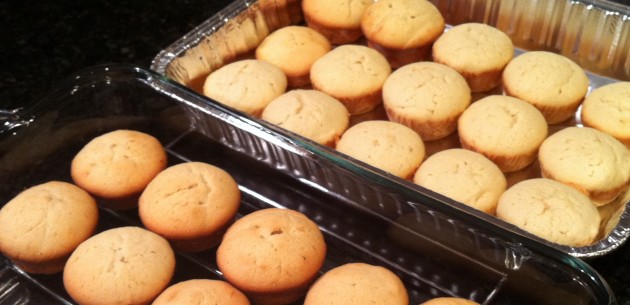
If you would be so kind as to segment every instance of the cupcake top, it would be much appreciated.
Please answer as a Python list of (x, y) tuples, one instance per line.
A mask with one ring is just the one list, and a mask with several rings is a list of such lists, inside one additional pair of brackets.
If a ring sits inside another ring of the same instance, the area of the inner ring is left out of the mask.
[(361, 22), (361, 27), (367, 39), (387, 48), (402, 49), (407, 49), (430, 44), (434, 41), (443, 33), (445, 26), (445, 21), (439, 10), (430, 2), (425, 0), (379, 0), (368, 7), (364, 13)]
[(204, 83), (203, 90), (204, 95), (213, 99), (222, 104), (258, 117), (266, 105), (273, 99), (285, 92), (288, 84), (287, 78), (283, 71), (277, 66), (265, 61), (253, 59), (245, 59), (225, 65), (208, 75)]
[(558, 54), (545, 51), (530, 51), (522, 54), (514, 58), (506, 67), (503, 74), (503, 86), (507, 94), (522, 99), (536, 106), (543, 114), (549, 124), (559, 123), (571, 117), (588, 91), (590, 81), (582, 68), (567, 57)]
[(366, 8), (373, 3), (373, 0), (329, 0), (325, 1), (313, 0), (302, 0), (302, 9), (307, 25), (322, 33), (328, 38), (331, 43), (336, 44), (350, 43), (358, 39), (362, 34), (360, 25), (362, 16)]
[(584, 125), (598, 129), (611, 135), (619, 140), (630, 148), (630, 82), (615, 82), (595, 89), (585, 98), (582, 104), (581, 118)]
[(437, 298), (434, 298), (420, 304), (421, 305), (479, 305), (479, 303), (467, 299), (452, 297), (441, 297)]
[[(509, 36), (497, 28), (481, 23), (465, 23), (453, 27), (440, 36), (433, 45), (432, 50), (434, 61), (448, 65), (462, 74), (467, 80), (473, 92), (481, 92), (489, 90), (499, 85), (501, 72), (514, 56), (514, 46)], [(497, 74), (486, 82), (476, 80), (482, 78), (491, 73)]]
[[(534, 161), (538, 149), (548, 133), (548, 125), (540, 112), (529, 103), (513, 97), (498, 95), (492, 95), (481, 99), (472, 104), (461, 116), (458, 123), (458, 132), (463, 146), (480, 153), (492, 160), (505, 172), (512, 172), (523, 168)], [(522, 156), (528, 158), (523, 163), (518, 159)]]
[(309, 73), (313, 63), (331, 50), (331, 45), (325, 36), (310, 28), (303, 26), (288, 26), (276, 30), (264, 39), (257, 48), (255, 54), (257, 59), (271, 63), (279, 67), (287, 77), (289, 87), (300, 87), (310, 83)]
[(569, 185), (581, 191), (591, 198), (595, 204), (601, 205), (609, 202), (619, 195), (622, 191), (626, 190), (630, 181), (630, 151), (621, 143), (613, 137), (601, 131), (587, 127), (567, 127), (551, 135), (542, 143), (539, 153), (539, 159), (542, 175)]
[(435, 154), (425, 160), (414, 175), (414, 183), (422, 186), (460, 202), (489, 214), (494, 214), (498, 200), (507, 187), (506, 178), (497, 165), (481, 154), (468, 150), (455, 148), (442, 151)]
[(262, 119), (283, 128), (298, 134), (314, 141), (320, 144), (333, 147), (343, 132), (348, 128), (349, 122), (349, 114), (346, 108), (336, 99), (320, 91), (314, 90), (294, 89), (282, 95), (270, 102), (263, 112)]
[(366, 107), (359, 102), (356, 104), (345, 101), (350, 100), (359, 100), (365, 96), (376, 95), (380, 103), (380, 95), (384, 82), (391, 73), (391, 68), (386, 58), (378, 52), (368, 47), (359, 45), (343, 45), (336, 48), (316, 61), (312, 66), (310, 74), (312, 84), (315, 89), (322, 91), (338, 99), (345, 104), (351, 114), (358, 114), (366, 112), (373, 109), (377, 104), (371, 104)]
[[(471, 92), (464, 78), (455, 70), (445, 65), (432, 62), (419, 62), (406, 65), (396, 70), (387, 79), (383, 87), (383, 102), (390, 120), (398, 121), (410, 127), (420, 134), (423, 140), (428, 141), (442, 138), (452, 133), (455, 129), (457, 119), (471, 103)], [(433, 128), (435, 125), (449, 124), (448, 129)], [(411, 123), (404, 123), (410, 121), (418, 122), (418, 128)]]
[(585, 246), (591, 244), (595, 239), (599, 231), (600, 219), (598, 210), (590, 201), (588, 197), (573, 188), (557, 181), (545, 178), (535, 178), (520, 182), (509, 188), (500, 198), (497, 208), (497, 217), (515, 225), (537, 236), (562, 245), (575, 246)]
[[(212, 165), (200, 162), (188, 162), (171, 166), (160, 173), (154, 178), (141, 195), (139, 201), (139, 215), (144, 225), (150, 230), (170, 240), (189, 240), (216, 233), (233, 220), (240, 205), (240, 193), (238, 185), (231, 175), (222, 169)], [(213, 245), (209, 244), (206, 248)]]
[(303, 305), (347, 304), (377, 304), (408, 305), (409, 301), (406, 289), (400, 278), (390, 270), (380, 266), (363, 263), (350, 263), (333, 268), (325, 273), (312, 285), (307, 294)]
[(64, 268), (63, 277), (64, 286), (71, 297), (79, 304), (148, 304), (166, 288), (172, 278), (175, 267), (175, 255), (168, 242), (158, 235), (140, 227), (129, 226), (110, 229), (102, 232), (91, 237), (84, 242), (73, 252)]
[(162, 145), (155, 137), (142, 132), (131, 130), (116, 130), (96, 137), (86, 144), (75, 156), (72, 161), (71, 168), (72, 178), (77, 185), (95, 196), (110, 199), (122, 198), (139, 194), (158, 173), (166, 167), (167, 161), (166, 153)]
[(411, 129), (401, 124), (394, 122), (378, 120), (365, 121), (351, 127), (343, 134), (337, 145), (336, 149), (341, 152), (404, 179), (409, 179), (421, 163), (425, 155), (424, 143), (419, 135)]
[[(98, 210), (95, 200), (84, 190), (70, 183), (58, 181), (51, 181), (28, 188), (13, 198), (0, 209), (0, 251), (19, 265), (27, 272), (38, 273), (55, 273), (61, 271), (65, 260), (79, 244), (91, 236), (95, 229), (98, 221)], [(48, 266), (48, 262), (54, 263)]]
[(153, 301), (152, 305), (250, 305), (250, 302), (244, 294), (225, 281), (205, 279), (193, 279), (177, 283), (170, 286), (165, 290)]

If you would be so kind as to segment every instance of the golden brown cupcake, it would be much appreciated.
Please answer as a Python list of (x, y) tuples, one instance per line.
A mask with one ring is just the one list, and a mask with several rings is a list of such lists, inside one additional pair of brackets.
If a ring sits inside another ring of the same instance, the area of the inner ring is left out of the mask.
[(630, 147), (630, 82), (620, 82), (613, 83), (594, 89), (584, 100), (582, 104), (581, 115), (582, 122), (586, 126), (598, 129), (611, 135), (628, 147)]
[(337, 144), (336, 149), (341, 152), (385, 171), (403, 179), (410, 179), (418, 167), (423, 161), (425, 154), (424, 144), (420, 136), (413, 130), (401, 124), (395, 122), (379, 120), (371, 120), (362, 122), (349, 128), (342, 136)]
[(334, 268), (326, 272), (317, 280), (309, 290), (304, 301), (304, 305), (350, 304), (378, 304), (401, 305), (408, 305), (409, 301), (407, 291), (404, 285), (398, 276), (386, 268), (379, 266), (362, 263), (349, 263)]
[(79, 245), (70, 257), (63, 270), (63, 281), (65, 289), (73, 300), (79, 304), (85, 305), (136, 304), (140, 305), (149, 304), (167, 287), (174, 273), (175, 265), (175, 255), (168, 242), (158, 235), (142, 228), (129, 226), (110, 229), (102, 232), (91, 237)]
[(302, 10), (307, 26), (314, 29), (325, 36), (331, 43), (337, 45), (351, 43), (357, 41), (363, 34), (361, 28), (361, 18), (366, 8), (373, 3), (373, 0), (361, 0), (357, 1), (351, 0), (329, 0), (325, 1), (313, 0), (302, 0)]
[(382, 88), (385, 81), (391, 73), (391, 68), (386, 59), (378, 52), (370, 48), (359, 45), (343, 45), (336, 48), (316, 61), (311, 68), (310, 77), (313, 88), (329, 94), (343, 103), (352, 115), (361, 114), (372, 110), (378, 105), (382, 103)]
[(302, 297), (322, 266), (326, 255), (326, 245), (321, 232), (316, 224), (300, 212), (286, 209), (268, 208), (251, 213), (236, 221), (227, 231), (217, 251), (217, 263), (220, 270), (229, 282), (249, 296), (253, 303), (261, 305), (276, 305), (289, 304)]
[(539, 147), (548, 134), (548, 126), (542, 114), (531, 104), (513, 97), (498, 95), (491, 95), (475, 102), (460, 116), (458, 123), (458, 133), (462, 147), (481, 153), (496, 164), (504, 172), (512, 172), (520, 170), (532, 163), (536, 158)]
[(97, 137), (88, 142), (74, 157), (71, 164), (71, 176), (76, 184), (98, 199), (98, 203), (105, 207), (113, 209), (129, 209), (137, 206), (137, 200), (139, 195), (153, 178), (167, 166), (167, 155), (159, 140), (149, 134), (132, 130), (116, 130)]
[(449, 149), (437, 153), (426, 159), (416, 172), (413, 181), (417, 184), (484, 212), (493, 215), (499, 198), (506, 189), (507, 185), (506, 178), (497, 165), (479, 153), (464, 149)]
[(270, 102), (263, 112), (262, 119), (290, 131), (298, 134), (323, 145), (334, 147), (341, 134), (349, 127), (349, 113), (343, 104), (335, 98), (316, 90), (294, 89), (282, 95)]
[(397, 122), (407, 126), (416, 131), (424, 141), (430, 141), (445, 138), (456, 130), (458, 118), (471, 103), (471, 93), (465, 79), (455, 70), (445, 65), (431, 62), (420, 62), (406, 65), (394, 71), (386, 81), (383, 87), (383, 103), (389, 120)]
[(432, 49), (433, 61), (447, 65), (459, 72), (466, 80), (472, 92), (485, 92), (497, 87), (500, 83), (503, 70), (513, 57), (514, 53), (514, 46), (509, 36), (493, 26), (480, 23), (465, 23), (453, 27), (440, 36), (433, 45)]
[(506, 94), (527, 101), (540, 110), (549, 124), (555, 124), (565, 121), (573, 116), (588, 91), (589, 80), (582, 68), (567, 57), (546, 51), (530, 51), (522, 54), (514, 58), (505, 68), (502, 77), (503, 88)]
[(541, 145), (538, 157), (542, 175), (548, 178), (556, 180), (575, 188), (590, 197), (594, 204), (599, 206), (610, 202), (627, 189), (630, 184), (630, 151), (620, 142), (613, 137), (599, 130), (587, 127), (567, 127), (548, 137)]
[(193, 279), (177, 283), (170, 286), (159, 295), (151, 305), (250, 305), (250, 302), (244, 294), (225, 281), (205, 279)]
[(213, 99), (218, 102), (248, 114), (258, 117), (269, 102), (286, 91), (288, 82), (287, 77), (279, 67), (265, 61), (253, 59), (246, 59), (230, 63), (216, 70), (206, 77), (203, 87), (203, 94)]
[(200, 162), (188, 162), (172, 166), (164, 170), (154, 178), (141, 195), (139, 201), (139, 217), (146, 228), (169, 240), (174, 249), (186, 252), (197, 252), (208, 249), (218, 243), (223, 233), (232, 222), (240, 205), (240, 191), (236, 182), (229, 173), (218, 167)]
[(536, 178), (522, 181), (507, 189), (499, 200), (496, 213), (497, 217), (522, 229), (547, 240), (558, 244), (577, 247), (591, 244), (595, 239), (599, 231), (600, 221), (599, 213), (588, 197), (573, 188), (551, 179), (543, 178)]
[(59, 181), (50, 181), (24, 190), (4, 205), (0, 211), (0, 252), (23, 270), (30, 273), (51, 274), (61, 271), (67, 259), (77, 246), (92, 235), (98, 222), (98, 211), (96, 202), (87, 192), (72, 184)]
[(445, 28), (445, 21), (439, 10), (430, 2), (425, 0), (380, 0), (367, 7), (361, 20), (361, 28), (368, 41), (368, 45), (382, 53), (394, 69), (410, 63), (429, 59), (433, 42), (442, 34)]
[(288, 26), (279, 29), (267, 36), (256, 49), (255, 55), (258, 60), (266, 61), (279, 67), (285, 74), (290, 88), (302, 87), (310, 84), (310, 70), (313, 63), (331, 50), (331, 45), (327, 38), (318, 32), (308, 27), (302, 26)]

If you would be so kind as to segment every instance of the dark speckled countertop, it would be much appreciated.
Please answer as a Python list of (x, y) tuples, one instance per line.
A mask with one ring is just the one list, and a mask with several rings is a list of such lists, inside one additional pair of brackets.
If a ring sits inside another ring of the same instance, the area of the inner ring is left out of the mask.
[[(0, 56), (0, 107), (5, 109), (26, 106), (51, 87), (60, 79), (85, 68), (99, 64), (112, 63), (130, 63), (148, 68), (154, 56), (184, 34), (228, 4), (229, 0), (172, 0), (150, 1), (143, 0), (127, 1), (94, 0), (90, 1), (61, 0), (51, 1), (3, 0), (0, 4), (0, 35), (2, 43)], [(630, 243), (607, 255), (588, 262), (604, 277), (615, 293), (620, 305), (630, 305)]]

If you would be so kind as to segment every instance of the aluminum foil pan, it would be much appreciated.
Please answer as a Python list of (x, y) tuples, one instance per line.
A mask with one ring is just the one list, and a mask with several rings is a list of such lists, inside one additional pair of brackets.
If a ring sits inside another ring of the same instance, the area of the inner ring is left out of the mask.
[[(476, 0), (433, 0), (450, 26), (466, 22), (483, 22), (494, 26), (509, 34), (517, 47), (516, 54), (530, 50), (549, 50), (568, 56), (584, 67), (591, 81), (589, 90), (618, 80), (630, 80), (630, 7), (611, 2), (580, 1)], [(213, 71), (231, 61), (250, 57), (257, 46), (268, 34), (281, 27), (294, 24), (304, 24), (299, 0), (271, 0), (249, 1), (235, 1), (157, 54), (152, 63), (151, 69), (199, 93), (206, 76)], [(600, 209), (602, 219), (600, 239), (592, 245), (581, 247), (572, 247), (555, 244), (532, 235), (492, 216), (487, 215), (401, 179), (382, 174), (397, 191), (408, 192), (418, 199), (437, 198), (443, 204), (453, 207), (478, 220), (525, 237), (529, 240), (555, 248), (574, 256), (588, 258), (604, 255), (619, 247), (630, 237), (630, 210), (626, 209), (630, 194)], [(337, 181), (304, 177), (305, 183), (321, 188), (353, 201), (364, 201), (370, 191), (359, 186), (353, 189), (339, 189)], [(331, 157), (342, 159), (347, 162), (349, 171), (355, 171), (360, 174), (367, 168), (375, 172), (379, 170), (334, 152)], [(509, 184), (539, 175), (535, 170), (529, 171), (525, 170), (507, 176)], [(458, 140), (450, 137), (442, 141), (431, 141), (429, 149), (443, 149), (458, 145)], [(301, 143), (308, 143), (306, 149), (315, 154), (322, 148), (297, 135), (281, 130)], [(581, 125), (578, 111), (574, 119), (566, 124)], [(242, 114), (256, 123), (261, 120)], [(353, 122), (362, 121), (362, 117), (354, 117)], [(550, 128), (561, 128), (567, 125), (561, 125)], [(210, 103), (217, 103), (210, 99), (205, 99)]]

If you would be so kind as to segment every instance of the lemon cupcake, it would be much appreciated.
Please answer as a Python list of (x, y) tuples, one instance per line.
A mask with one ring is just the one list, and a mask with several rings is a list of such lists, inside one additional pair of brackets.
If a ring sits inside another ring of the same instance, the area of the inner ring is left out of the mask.
[(582, 104), (581, 115), (582, 122), (586, 126), (598, 129), (611, 135), (630, 148), (630, 82), (615, 82), (595, 89), (585, 98)]
[(357, 1), (349, 0), (329, 0), (325, 1), (315, 0), (302, 0), (302, 10), (307, 26), (314, 29), (323, 35), (333, 44), (337, 45), (351, 43), (357, 41), (363, 34), (361, 28), (361, 18), (365, 10), (374, 0), (361, 0)]

